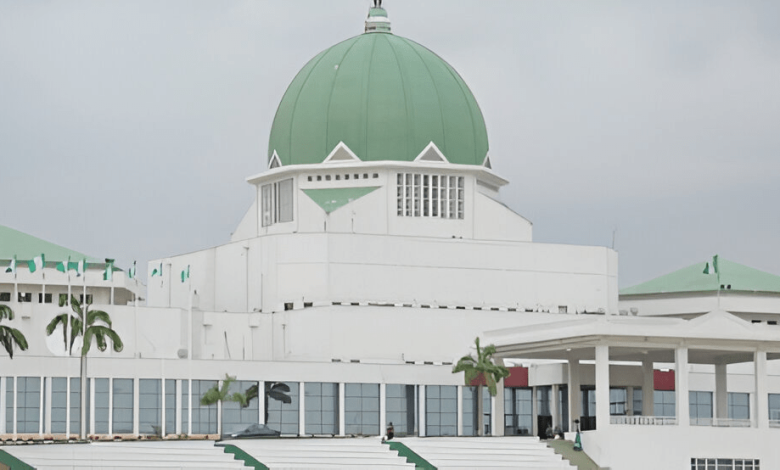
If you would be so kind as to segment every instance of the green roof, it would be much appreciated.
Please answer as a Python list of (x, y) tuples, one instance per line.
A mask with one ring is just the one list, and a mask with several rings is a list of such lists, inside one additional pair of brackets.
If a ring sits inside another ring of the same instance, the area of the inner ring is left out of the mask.
[(372, 192), (379, 188), (377, 187), (334, 188), (316, 189), (304, 189), (303, 191), (328, 214), (349, 203)]
[(362, 161), (412, 161), (433, 141), (451, 163), (482, 165), (488, 151), (488, 139), (484, 119), (476, 100), (464, 81), (450, 65), (430, 50), (410, 40), (385, 32), (372, 32), (348, 39), (320, 53), (306, 64), (293, 80), (285, 93), (277, 110), (269, 138), (268, 159), (276, 152), (282, 164), (319, 164), (342, 140)]
[(0, 225), (0, 260), (9, 260), (16, 256), (18, 261), (26, 260), (30, 260), (39, 255), (44, 254), (47, 262), (55, 262), (66, 261), (70, 255), (71, 261), (75, 261), (86, 258), (88, 262), (99, 263), (103, 263), (104, 260), (91, 257), (82, 253), (72, 250), (38, 238), (2, 225)]
[(637, 285), (619, 290), (621, 295), (634, 295), (672, 293), (717, 291), (720, 285), (731, 286), (731, 291), (767, 292), (780, 293), (780, 276), (768, 273), (721, 258), (719, 258), (718, 263), (719, 275), (713, 274), (703, 274), (708, 261), (701, 262)]

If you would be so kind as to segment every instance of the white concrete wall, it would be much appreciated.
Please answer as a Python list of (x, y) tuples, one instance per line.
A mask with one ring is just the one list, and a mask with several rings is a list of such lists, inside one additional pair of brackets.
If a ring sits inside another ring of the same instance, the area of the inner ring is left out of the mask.
[(473, 227), (474, 238), (480, 240), (532, 241), (532, 223), (499, 202), (477, 191), (474, 196), (475, 213), (473, 219)]
[(257, 206), (257, 199), (256, 197), (251, 206), (245, 214), (238, 226), (231, 235), (231, 242), (243, 240), (256, 237), (258, 236), (258, 222), (259, 210)]
[(636, 296), (622, 296), (619, 302), (619, 308), (630, 313), (630, 308), (636, 308), (639, 316), (660, 316), (664, 315), (686, 317), (696, 316), (719, 308), (745, 318), (768, 319), (777, 320), (776, 316), (780, 313), (780, 294), (753, 292), (722, 291), (719, 300), (716, 292), (698, 293), (677, 293)]

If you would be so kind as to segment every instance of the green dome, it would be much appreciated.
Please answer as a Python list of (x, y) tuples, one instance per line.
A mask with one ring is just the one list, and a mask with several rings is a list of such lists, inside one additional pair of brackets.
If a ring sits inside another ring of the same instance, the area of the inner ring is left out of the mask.
[(278, 107), (270, 134), (268, 155), (269, 161), (275, 150), (282, 165), (321, 163), (339, 142), (343, 142), (363, 161), (412, 161), (433, 141), (451, 163), (482, 165), (488, 150), (487, 132), (483, 117), (475, 98), (463, 80), (449, 64), (428, 49), (410, 40), (388, 33), (376, 31), (346, 40), (322, 52), (307, 63), (290, 84)]

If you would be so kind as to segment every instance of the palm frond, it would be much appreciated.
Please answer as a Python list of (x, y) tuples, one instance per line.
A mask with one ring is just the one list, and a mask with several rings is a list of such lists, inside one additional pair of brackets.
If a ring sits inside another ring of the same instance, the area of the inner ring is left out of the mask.
[(87, 325), (95, 325), (96, 321), (100, 321), (104, 323), (109, 327), (112, 327), (112, 321), (108, 313), (104, 311), (100, 310), (90, 310), (88, 306), (87, 311)]
[(10, 327), (0, 325), (0, 345), (1, 343), (11, 359), (13, 359), (14, 350), (16, 346), (23, 351), (28, 349), (28, 344), (24, 335), (17, 329)]
[(7, 305), (0, 305), (0, 320), (7, 318), (9, 321), (14, 319), (14, 313), (12, 309)]

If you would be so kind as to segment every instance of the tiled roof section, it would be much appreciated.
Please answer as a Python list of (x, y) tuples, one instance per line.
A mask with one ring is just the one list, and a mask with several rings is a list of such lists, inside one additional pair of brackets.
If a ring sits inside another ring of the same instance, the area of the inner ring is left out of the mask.
[(719, 273), (720, 283), (716, 274), (703, 274), (707, 261), (701, 262), (637, 285), (619, 290), (621, 295), (637, 295), (671, 293), (717, 291), (719, 284), (726, 286), (731, 286), (731, 291), (763, 292), (780, 293), (780, 277), (763, 271), (720, 258), (719, 263)]
[(105, 260), (92, 257), (84, 254), (55, 244), (5, 226), (0, 225), (0, 260), (9, 260), (16, 256), (18, 261), (29, 260), (43, 253), (47, 262), (55, 262), (66, 261), (69, 255), (72, 261), (76, 261), (86, 257), (88, 262), (101, 263)]

